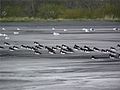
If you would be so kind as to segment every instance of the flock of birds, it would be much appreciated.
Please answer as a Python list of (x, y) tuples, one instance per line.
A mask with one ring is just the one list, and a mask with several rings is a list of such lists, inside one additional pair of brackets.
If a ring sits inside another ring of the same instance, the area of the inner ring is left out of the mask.
[[(82, 28), (82, 31), (87, 32), (94, 32), (96, 30), (93, 28), (88, 28), (90, 29), (86, 28)], [(57, 36), (61, 34), (59, 33), (56, 31), (55, 32), (56, 29), (53, 27), (52, 29), (54, 37), (55, 36)], [(10, 39), (9, 35), (8, 35), (4, 33), (2, 34), (1, 32), (0, 35), (1, 36), (5, 37), (5, 39)], [(21, 30), (21, 29), (17, 27), (16, 30), (18, 31), (13, 32), (14, 35), (18, 35), (19, 34), (19, 30)], [(113, 28), (114, 31), (118, 31), (120, 29), (118, 28)], [(68, 29), (63, 29), (64, 32), (68, 31), (66, 30)], [(3, 28), (1, 29), (4, 31), (7, 29)]]
[[(80, 47), (80, 46), (76, 44), (72, 47), (70, 47), (64, 44), (60, 45), (52, 46), (51, 47), (42, 45), (38, 42), (35, 41), (33, 45), (32, 46), (24, 45), (18, 45), (20, 46), (16, 45), (11, 45), (10, 43), (6, 42), (4, 42), (4, 46), (0, 46), (0, 50), (4, 50), (6, 47), (7, 46), (9, 51), (14, 51), (22, 49), (33, 51), (34, 53), (38, 55), (43, 54), (41, 51), (41, 50), (45, 50), (50, 54), (58, 54), (55, 52), (59, 52), (61, 54), (71, 54), (76, 52), (77, 51), (88, 53), (93, 52), (107, 53), (109, 54), (109, 58), (120, 58), (120, 54), (119, 54), (118, 50), (120, 50), (120, 44), (116, 44), (118, 45), (115, 47), (111, 47), (108, 49), (102, 49), (95, 47), (91, 48), (91, 47), (84, 45), (86, 46)], [(95, 56), (90, 57), (93, 59), (95, 59)]]
[[(52, 54), (56, 54), (56, 51), (59, 51), (60, 54), (67, 54), (74, 53), (76, 51), (81, 51), (86, 53), (95, 52), (108, 53), (110, 58), (120, 58), (120, 55), (118, 51), (117, 53), (117, 48), (119, 48), (120, 50), (120, 44), (117, 45), (117, 47), (111, 47), (108, 49), (100, 49), (96, 47), (91, 48), (88, 46), (80, 47), (80, 46), (75, 44), (72, 48), (64, 44), (60, 45), (56, 45), (55, 47), (50, 47), (39, 44), (40, 43), (35, 41), (34, 44), (34, 46), (23, 45), (17, 46), (13, 45), (15, 46), (11, 46), (10, 43), (6, 42), (3, 43), (5, 44), (3, 45), (8, 46), (9, 50), (12, 51), (18, 50), (20, 49), (24, 49), (33, 51), (34, 53), (38, 55), (39, 55), (43, 53), (39, 50), (44, 49), (48, 51), (48, 53)], [(81, 29), (86, 32), (95, 31), (95, 29), (93, 28), (86, 29), (88, 28), (86, 28)], [(0, 36), (6, 37), (4, 38), (6, 39), (10, 39), (9, 35), (1, 33), (0, 32)], [(13, 32), (14, 35), (18, 35), (19, 34), (19, 30), (21, 30), (21, 29), (17, 27), (16, 30), (18, 31)], [(54, 27), (52, 28), (53, 32), (53, 35), (59, 35), (61, 34), (56, 32)], [(4, 46), (0, 46), (0, 51), (1, 49), (4, 50), (5, 48)], [(113, 30), (120, 30), (117, 28), (113, 28)], [(7, 29), (3, 28), (2, 28), (3, 31)], [(62, 29), (65, 31), (67, 31), (67, 29)], [(92, 56), (92, 58), (95, 58), (95, 56)]]

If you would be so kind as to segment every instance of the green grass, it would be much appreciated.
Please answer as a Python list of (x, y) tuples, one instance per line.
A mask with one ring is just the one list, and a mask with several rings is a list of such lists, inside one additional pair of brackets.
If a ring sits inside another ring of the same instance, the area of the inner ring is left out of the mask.
[(88, 20), (104, 20), (113, 21), (120, 22), (120, 18), (113, 18), (115, 19), (111, 18), (99, 18), (93, 19), (83, 18), (79, 18), (73, 19), (75, 18), (71, 19), (67, 18), (68, 19), (63, 18), (51, 19), (45, 19), (30, 17), (32, 18), (26, 17), (7, 17), (3, 18), (0, 18), (0, 22), (35, 22), (48, 21), (64, 21), (71, 20), (69, 21), (75, 20), (79, 20), (80, 21), (85, 20), (83, 21)]

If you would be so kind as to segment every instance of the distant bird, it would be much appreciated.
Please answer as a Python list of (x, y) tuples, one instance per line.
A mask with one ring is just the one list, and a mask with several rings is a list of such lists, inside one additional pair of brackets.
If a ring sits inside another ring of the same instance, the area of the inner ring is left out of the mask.
[(30, 46), (26, 46), (26, 49), (31, 50), (35, 51), (34, 50), (34, 48)]
[(73, 49), (64, 44), (62, 44), (62, 48), (61, 49), (70, 53), (73, 53), (75, 51)]
[(67, 31), (67, 29), (64, 29), (64, 31)]
[(14, 36), (15, 35), (19, 34), (19, 32), (13, 32)]
[(58, 45), (56, 45), (56, 48), (60, 50), (61, 48), (62, 50), (62, 47)]
[(106, 53), (107, 51), (105, 49), (101, 49), (100, 51)]
[(60, 50), (60, 54), (66, 54), (68, 53), (62, 50)]
[(117, 44), (117, 47), (120, 47), (120, 44)]
[(2, 46), (0, 46), (0, 49), (4, 49), (4, 47)]
[(88, 51), (84, 48), (80, 47), (80, 50), (86, 52)]
[(113, 28), (114, 31), (120, 30), (117, 28)]
[(30, 50), (34, 51), (38, 51), (38, 48), (34, 47), (30, 47), (29, 46)]
[(94, 56), (91, 56), (91, 59), (98, 59)]
[(54, 26), (52, 29), (53, 30), (55, 30)]
[(10, 37), (5, 37), (6, 40), (10, 39)]
[(105, 50), (108, 52), (114, 54), (115, 54), (117, 53), (111, 50), (107, 49)]
[(13, 45), (13, 49), (18, 50), (19, 48), (20, 47), (14, 46)]
[(35, 41), (34, 44), (36, 46), (40, 48), (38, 49), (45, 47), (43, 45), (39, 44), (40, 43)]
[(76, 50), (80, 50), (80, 47), (79, 46), (75, 44), (73, 48)]
[(44, 48), (44, 46), (40, 44), (38, 46), (42, 48)]
[(81, 29), (86, 32), (88, 32), (90, 31), (86, 28)]
[(110, 54), (109, 53), (109, 58), (112, 59), (118, 58), (116, 55)]
[(19, 30), (21, 29), (17, 27), (17, 30)]
[(36, 45), (40, 45), (38, 44), (40, 43), (35, 41), (34, 44)]
[(95, 31), (95, 29), (94, 28), (90, 28), (90, 31)]
[(47, 46), (45, 46), (45, 50), (46, 48), (50, 54), (56, 54), (54, 50)]
[(67, 48), (68, 52), (69, 52), (73, 53), (74, 51), (72, 48), (68, 47)]
[(53, 35), (56, 36), (60, 35), (60, 33), (54, 32), (53, 31)]
[(89, 49), (89, 47), (88, 46), (84, 46), (84, 48)]
[(34, 50), (35, 54), (39, 55), (42, 54), (40, 51), (36, 50), (35, 51)]
[(4, 42), (5, 47), (6, 46), (10, 45), (10, 43), (6, 42)]
[(96, 47), (94, 47), (93, 50), (98, 51), (100, 51), (100, 49)]
[(2, 28), (2, 30), (7, 30), (4, 28)]
[(110, 47), (110, 50), (117, 51), (116, 48), (112, 47)]
[(5, 34), (0, 33), (0, 36), (7, 37), (9, 35)]
[(55, 47), (53, 47), (51, 48), (55, 51), (59, 50)]
[(62, 44), (62, 48), (67, 49), (68, 46), (64, 44)]
[(39, 46), (35, 46), (35, 48), (39, 49), (43, 49)]
[(9, 47), (10, 52), (11, 51), (12, 51), (16, 50), (12, 47)]
[(21, 45), (21, 48), (27, 48), (27, 46), (23, 45)]

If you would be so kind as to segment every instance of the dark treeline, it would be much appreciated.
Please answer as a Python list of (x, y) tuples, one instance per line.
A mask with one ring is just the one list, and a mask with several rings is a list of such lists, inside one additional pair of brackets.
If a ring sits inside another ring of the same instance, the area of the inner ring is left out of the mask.
[(88, 19), (88, 18), (92, 19), (101, 18), (112, 18), (112, 19), (116, 18), (120, 18), (120, 0), (0, 0), (0, 14), (1, 18), (8, 17), (37, 17), (43, 19), (56, 19), (60, 18), (65, 19), (78, 19), (83, 18)]

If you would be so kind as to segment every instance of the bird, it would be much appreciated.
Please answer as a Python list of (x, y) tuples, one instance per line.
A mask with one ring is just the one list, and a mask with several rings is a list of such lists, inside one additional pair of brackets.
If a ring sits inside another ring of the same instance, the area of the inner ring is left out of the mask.
[(67, 29), (64, 29), (64, 31), (67, 31)]
[(91, 59), (98, 59), (94, 56), (91, 56)]
[(42, 54), (40, 51), (36, 50), (35, 51), (34, 50), (35, 54), (39, 55)]
[(120, 30), (117, 28), (113, 28), (114, 31)]
[(109, 53), (115, 54), (117, 53), (111, 50), (107, 49), (105, 50)]
[(67, 51), (71, 53), (75, 52), (74, 51), (72, 48), (68, 47), (67, 46)]
[(52, 29), (53, 30), (55, 30), (54, 26)]
[(35, 51), (37, 51), (39, 49), (34, 47), (30, 47), (29, 46), (30, 50)]
[(117, 44), (117, 47), (120, 47), (120, 44)]
[(94, 28), (90, 28), (90, 31), (95, 31), (95, 29)]
[(112, 47), (110, 47), (110, 50), (117, 51), (116, 48)]
[(30, 50), (34, 50), (34, 48), (30, 46), (26, 46), (26, 49)]
[(10, 43), (6, 42), (4, 42), (5, 47), (6, 46), (10, 45)]
[(18, 48), (20, 47), (14, 46), (12, 47), (16, 50), (20, 49)]
[(62, 47), (58, 45), (56, 45), (56, 48), (60, 50), (61, 48), (62, 50)]
[(39, 46), (35, 46), (35, 48), (39, 49), (43, 49)]
[(80, 47), (79, 46), (75, 44), (73, 48), (76, 50), (80, 50)]
[(44, 48), (44, 46), (40, 44), (38, 46), (42, 48)]
[(17, 30), (19, 30), (21, 29), (17, 27)]
[(21, 48), (27, 49), (27, 46), (23, 45), (21, 45)]
[(10, 39), (10, 37), (5, 37), (6, 40)]
[(107, 51), (105, 49), (101, 49), (100, 51), (106, 53)]
[(10, 52), (11, 51), (12, 51), (16, 50), (12, 47), (9, 47)]
[(45, 50), (46, 48), (50, 54), (56, 54), (54, 50), (47, 46), (45, 46)]
[(109, 53), (109, 58), (112, 59), (118, 58), (116, 55), (110, 54)]
[(100, 49), (96, 47), (93, 47), (93, 50), (98, 51), (100, 51)]
[(5, 34), (0, 33), (0, 36), (7, 37), (9, 35)]
[(56, 36), (60, 35), (60, 33), (54, 32), (53, 31), (53, 35)]
[(4, 47), (2, 46), (0, 46), (0, 49), (4, 49)]
[(73, 49), (64, 44), (62, 44), (62, 48), (61, 49), (70, 53), (73, 53), (75, 51)]
[(89, 32), (89, 30), (85, 28), (81, 29), (86, 32)]
[(34, 45), (39, 45), (39, 42), (34, 41)]
[(13, 32), (14, 36), (15, 35), (19, 34), (19, 32)]
[(52, 47), (53, 50), (56, 51), (58, 50), (57, 47)]
[(2, 28), (2, 30), (7, 30), (4, 28)]
[(84, 46), (84, 48), (88, 51), (94, 51), (94, 50), (87, 46)]
[(38, 44), (40, 43), (35, 41), (34, 44), (36, 46), (40, 46), (38, 47), (43, 48), (44, 46), (40, 44)]
[(64, 44), (62, 44), (62, 48), (67, 49), (68, 46)]
[(68, 53), (62, 50), (60, 50), (60, 54), (66, 54)]

